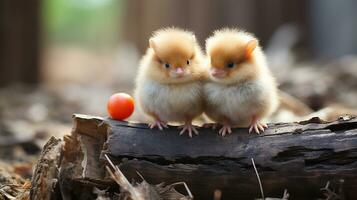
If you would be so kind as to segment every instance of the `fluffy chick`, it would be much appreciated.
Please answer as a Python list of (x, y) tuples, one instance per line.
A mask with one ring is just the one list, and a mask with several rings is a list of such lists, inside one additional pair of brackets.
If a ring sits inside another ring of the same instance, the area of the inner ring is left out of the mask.
[(195, 35), (191, 32), (175, 28), (167, 28), (156, 31), (149, 40), (149, 47), (146, 52), (141, 61), (136, 81), (136, 87), (135, 96), (140, 108), (147, 116), (151, 117), (154, 122), (149, 124), (150, 128), (158, 127), (161, 130), (167, 126), (167, 122), (178, 122), (183, 123), (181, 134), (187, 131), (191, 138), (193, 132), (198, 135), (198, 132), (192, 124), (192, 120), (203, 112), (203, 108), (201, 75), (203, 72), (203, 57), (202, 52), (197, 42)]
[(209, 76), (209, 80), (204, 86), (204, 92), (206, 103), (205, 114), (214, 121), (224, 126), (218, 131), (223, 137), (227, 133), (231, 133), (231, 127), (245, 127), (250, 126), (249, 132), (254, 131), (259, 134), (265, 130), (268, 126), (260, 121), (270, 114), (276, 109), (278, 104), (277, 89), (276, 83), (267, 65), (265, 56), (261, 48), (258, 44), (258, 40), (251, 34), (237, 29), (223, 29), (214, 32), (214, 34), (206, 40), (207, 66)]

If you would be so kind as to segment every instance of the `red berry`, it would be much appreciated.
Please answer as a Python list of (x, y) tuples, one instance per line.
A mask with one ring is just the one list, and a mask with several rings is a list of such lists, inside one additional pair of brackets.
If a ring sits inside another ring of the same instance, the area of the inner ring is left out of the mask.
[(107, 104), (107, 108), (108, 112), (111, 117), (112, 118), (116, 120), (123, 120), (129, 117), (130, 117), (134, 110), (134, 99), (129, 95), (125, 93), (115, 93), (117, 94), (113, 94), (109, 99)]

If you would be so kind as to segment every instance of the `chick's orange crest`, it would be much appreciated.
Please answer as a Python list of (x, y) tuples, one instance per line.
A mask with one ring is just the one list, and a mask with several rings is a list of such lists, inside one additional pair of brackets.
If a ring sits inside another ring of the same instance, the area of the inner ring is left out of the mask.
[(246, 46), (245, 57), (246, 59), (250, 59), (253, 52), (258, 45), (258, 41), (255, 39), (253, 39), (249, 41)]

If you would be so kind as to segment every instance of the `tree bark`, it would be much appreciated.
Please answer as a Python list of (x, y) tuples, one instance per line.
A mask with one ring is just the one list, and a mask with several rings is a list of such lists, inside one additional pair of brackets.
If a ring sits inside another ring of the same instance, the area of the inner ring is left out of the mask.
[(32, 186), (30, 192), (30, 198), (33, 199), (50, 200), (54, 200), (61, 199), (59, 194), (59, 190), (57, 182), (58, 180), (58, 171), (60, 167), (61, 160), (62, 154), (62, 148), (63, 142), (62, 140), (51, 137), (44, 147), (35, 168), (34, 174), (31, 181)]
[(5, 86), (14, 83), (38, 84), (40, 80), (40, 53), (41, 19), (41, 0), (35, 0), (23, 1), (19, 0), (4, 0), (0, 2), (0, 79), (0, 86)]
[(155, 184), (165, 182), (169, 184), (181, 181), (186, 182), (196, 199), (212, 199), (214, 190), (218, 189), (222, 191), (222, 199), (252, 199), (260, 197), (259, 185), (252, 164), (251, 157), (255, 161), (266, 196), (281, 197), (285, 188), (289, 191), (291, 199), (314, 199), (323, 197), (320, 190), (329, 180), (331, 187), (342, 191), (340, 195), (347, 199), (352, 199), (357, 195), (357, 118), (345, 117), (333, 122), (324, 122), (317, 118), (297, 123), (291, 123), (269, 124), (269, 128), (263, 135), (249, 134), (246, 128), (234, 129), (233, 133), (225, 137), (218, 136), (217, 130), (205, 129), (200, 129), (200, 135), (190, 138), (186, 135), (180, 137), (175, 126), (163, 131), (149, 129), (145, 124), (137, 124), (83, 115), (74, 115), (74, 126), (72, 135), (65, 140), (63, 156), (59, 177), (62, 195), (67, 195), (67, 199), (85, 199), (86, 192), (92, 191), (94, 186), (103, 189), (117, 187), (109, 177), (104, 168), (106, 162), (103, 155), (108, 154), (112, 161), (118, 165), (128, 180), (134, 179), (139, 180), (138, 171), (148, 183)]
[(306, 122), (275, 124), (270, 124), (269, 128), (263, 135), (249, 134), (247, 129), (235, 129), (232, 134), (224, 138), (218, 135), (216, 130), (202, 129), (198, 137), (190, 138), (186, 136), (179, 136), (178, 131), (172, 127), (164, 132), (149, 129), (144, 125), (130, 124), (108, 120), (109, 127), (108, 131), (107, 152), (115, 158), (123, 171), (129, 178), (136, 177), (137, 170), (151, 183), (178, 181), (185, 181), (189, 186), (197, 199), (212, 199), (214, 189), (222, 190), (222, 199), (252, 199), (260, 196), (259, 187), (252, 165), (251, 158), (255, 161), (261, 178), (266, 195), (273, 196), (280, 196), (286, 188), (294, 199), (305, 199), (318, 197), (322, 194), (318, 188), (322, 188), (327, 181), (338, 183), (340, 179), (344, 179), (344, 189), (349, 200), (357, 195), (357, 119), (343, 119), (330, 123), (325, 123), (316, 118)]

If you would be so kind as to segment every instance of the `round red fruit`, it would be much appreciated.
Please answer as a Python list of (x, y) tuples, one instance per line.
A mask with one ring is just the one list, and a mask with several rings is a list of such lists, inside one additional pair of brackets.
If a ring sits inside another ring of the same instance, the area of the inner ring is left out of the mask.
[(134, 99), (129, 95), (125, 93), (115, 93), (117, 94), (113, 94), (109, 99), (107, 105), (107, 109), (110, 116), (112, 118), (116, 120), (123, 120), (129, 117), (130, 117), (134, 110)]

